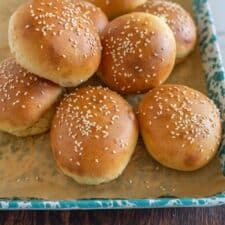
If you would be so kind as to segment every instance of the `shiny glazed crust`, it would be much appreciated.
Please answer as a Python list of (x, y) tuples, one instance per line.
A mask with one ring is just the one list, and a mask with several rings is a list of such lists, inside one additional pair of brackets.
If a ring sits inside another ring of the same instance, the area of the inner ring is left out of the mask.
[(118, 177), (123, 171), (127, 165), (134, 151), (137, 142), (138, 134), (138, 127), (136, 118), (131, 106), (120, 96), (106, 88), (98, 87), (84, 87), (76, 90), (67, 96), (61, 103), (53, 120), (51, 132), (51, 143), (54, 156), (58, 166), (65, 174), (71, 177), (80, 183), (94, 185), (110, 181)]
[(197, 35), (197, 29), (195, 24), (192, 18), (186, 10), (182, 8), (179, 4), (170, 1), (164, 0), (149, 0), (144, 4), (139, 6), (134, 10), (141, 12), (147, 12), (159, 17), (165, 21), (169, 26), (173, 32), (175, 36), (177, 49), (176, 56), (176, 63), (182, 62), (190, 53), (194, 48), (196, 43)]
[(9, 27), (9, 44), (11, 51), (15, 56), (18, 63), (29, 71), (42, 77), (52, 81), (65, 87), (76, 86), (85, 81), (95, 73), (99, 65), (101, 57), (101, 45), (99, 36), (95, 27), (92, 21), (86, 17), (81, 16), (79, 8), (78, 10), (75, 4), (70, 2), (57, 0), (50, 2), (46, 0), (40, 0), (38, 1), (30, 1), (18, 8), (10, 18)]
[[(55, 105), (58, 99), (62, 92), (62, 88), (55, 84), (42, 78), (40, 78), (28, 72), (16, 63), (15, 58), (8, 58), (3, 61), (0, 65), (0, 130), (14, 134), (18, 136), (26, 136), (44, 132), (49, 128), (53, 110), (55, 111)], [(36, 128), (32, 127), (36, 124)]]
[(115, 91), (126, 94), (143, 93), (163, 83), (169, 76), (174, 66), (175, 60), (176, 48), (174, 36), (169, 27), (161, 20), (157, 17), (146, 13), (131, 13), (117, 18), (110, 23), (103, 32), (102, 39), (103, 52), (102, 53), (102, 61), (98, 73), (103, 81)]
[(138, 6), (146, 2), (146, 0), (86, 0), (94, 4), (100, 8), (105, 12), (108, 17), (108, 18), (112, 19), (114, 18), (130, 12)]
[(151, 91), (144, 97), (139, 106), (139, 113), (138, 115), (142, 136), (148, 151), (155, 159), (165, 166), (175, 169), (185, 171), (192, 171), (200, 168), (207, 164), (214, 156), (217, 152), (221, 139), (221, 133), (222, 131), (219, 112), (213, 102), (201, 93), (185, 86), (179, 85), (163, 85), (160, 87), (156, 88)]
[(80, 0), (71, 0), (71, 2), (73, 2), (75, 4), (76, 10), (79, 10), (82, 16), (88, 19), (91, 19), (93, 22), (99, 33), (100, 34), (101, 34), (108, 23), (108, 19), (104, 12), (98, 7), (91, 3), (86, 1)]

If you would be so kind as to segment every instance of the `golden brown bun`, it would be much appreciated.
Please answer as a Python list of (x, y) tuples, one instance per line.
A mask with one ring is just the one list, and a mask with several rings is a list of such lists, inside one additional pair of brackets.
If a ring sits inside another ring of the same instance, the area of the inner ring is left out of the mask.
[(80, 11), (80, 13), (84, 18), (91, 19), (96, 27), (98, 32), (101, 34), (108, 23), (108, 19), (104, 12), (98, 7), (91, 3), (86, 1), (80, 0), (71, 0), (75, 5), (77, 11)]
[(221, 139), (221, 126), (219, 113), (213, 102), (201, 93), (185, 86), (177, 85), (163, 85), (152, 90), (144, 97), (139, 106), (139, 120), (143, 139), (148, 151), (157, 161), (166, 166), (175, 169), (185, 171), (194, 171), (206, 165), (214, 156), (217, 152)]
[(130, 12), (138, 6), (146, 2), (146, 0), (85, 0), (94, 4), (103, 10), (110, 19), (112, 19), (119, 16)]
[(39, 0), (37, 1), (31, 1), (17, 9), (10, 19), (9, 26), (9, 43), (11, 51), (15, 56), (18, 63), (29, 71), (40, 76), (66, 87), (75, 86), (83, 82), (93, 75), (99, 66), (101, 55), (101, 45), (99, 36), (93, 22), (89, 19), (82, 17), (79, 10), (77, 10), (74, 3), (58, 0), (52, 1), (50, 2), (46, 0)]
[(114, 90), (126, 94), (145, 92), (163, 83), (169, 76), (173, 68), (175, 61), (176, 48), (174, 36), (169, 27), (161, 20), (157, 17), (147, 13), (132, 13), (117, 18), (114, 20), (107, 26), (102, 35), (102, 46), (103, 44), (102, 61), (98, 73), (103, 81)]
[(31, 125), (31, 126), (24, 129), (16, 129), (16, 128), (9, 131), (7, 132), (19, 137), (24, 137), (36, 135), (47, 132), (50, 129), (52, 120), (56, 110), (56, 105), (53, 105), (40, 117), (38, 121)]
[(176, 58), (176, 63), (179, 63), (184, 60), (187, 56), (194, 48), (196, 43), (197, 35), (196, 27), (194, 22), (192, 18), (187, 11), (186, 11), (178, 4), (170, 1), (162, 0), (148, 0), (145, 4), (138, 6), (135, 10), (135, 11), (146, 12), (150, 13), (154, 15), (158, 16), (164, 20), (169, 26), (172, 30), (175, 36), (177, 49)]
[(55, 105), (58, 99), (62, 92), (62, 89), (58, 86), (48, 81), (38, 77), (28, 72), (16, 63), (15, 58), (9, 58), (0, 63), (0, 130), (19, 136), (26, 136), (38, 134), (47, 131), (50, 127), (50, 123), (52, 118), (55, 111)]
[(67, 175), (71, 177), (79, 183), (85, 184), (96, 185), (101, 183), (108, 182), (118, 177), (123, 171), (127, 165), (131, 157), (136, 145), (138, 136), (138, 127), (136, 118), (131, 106), (120, 96), (106, 88), (100, 87), (89, 87), (81, 88), (70, 94), (62, 101), (53, 120), (51, 132), (51, 143), (53, 151), (58, 167)]

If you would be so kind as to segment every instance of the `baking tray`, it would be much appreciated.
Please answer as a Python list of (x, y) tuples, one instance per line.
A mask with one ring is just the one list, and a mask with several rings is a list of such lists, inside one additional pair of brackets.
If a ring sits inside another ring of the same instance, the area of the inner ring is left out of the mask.
[[(143, 199), (101, 199), (81, 200), (59, 201), (31, 200), (33, 199), (26, 200), (12, 199), (0, 199), (0, 210), (15, 209), (15, 210), (22, 209), (37, 209), (41, 210), (50, 209), (104, 209), (114, 209), (137, 208), (157, 208), (180, 207), (203, 207), (216, 206), (225, 204), (225, 190), (224, 192), (207, 198), (171, 198)], [(199, 33), (199, 44), (202, 62), (205, 74), (205, 78), (209, 97), (216, 103), (220, 110), (223, 124), (223, 139), (220, 151), (221, 166), (225, 176), (225, 72), (222, 64), (222, 60), (220, 52), (215, 28), (213, 24), (213, 21), (208, 0), (193, 0), (193, 9)]]

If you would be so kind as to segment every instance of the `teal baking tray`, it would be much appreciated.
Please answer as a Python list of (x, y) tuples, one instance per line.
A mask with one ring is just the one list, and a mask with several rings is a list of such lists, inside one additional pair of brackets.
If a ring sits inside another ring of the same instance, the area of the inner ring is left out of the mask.
[[(61, 210), (66, 209), (115, 209), (138, 208), (156, 208), (179, 207), (203, 207), (216, 206), (225, 204), (225, 190), (224, 192), (207, 198), (168, 198), (146, 199), (99, 199), (81, 200), (59, 201), (31, 200), (21, 200), (15, 199), (11, 200), (7, 199), (0, 199), (0, 209), (4, 210), (33, 209), (43, 210), (48, 209), (57, 209)], [(221, 166), (225, 176), (225, 72), (223, 66), (217, 38), (209, 4), (207, 0), (193, 0), (193, 8), (199, 33), (199, 43), (202, 62), (204, 69), (208, 92), (208, 96), (216, 103), (220, 110), (223, 124), (223, 139), (220, 151)]]

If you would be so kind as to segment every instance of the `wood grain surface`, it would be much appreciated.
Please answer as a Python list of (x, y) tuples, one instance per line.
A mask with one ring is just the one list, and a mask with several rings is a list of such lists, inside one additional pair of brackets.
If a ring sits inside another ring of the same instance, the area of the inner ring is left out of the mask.
[(87, 211), (69, 211), (65, 212), (61, 211), (24, 211), (0, 212), (0, 225), (23, 225), (21, 224), (30, 225), (81, 225), (196, 225), (223, 225), (225, 222), (225, 205), (224, 207), (206, 208), (201, 208), (193, 209), (195, 208), (183, 209), (163, 209), (141, 210), (131, 210)]

